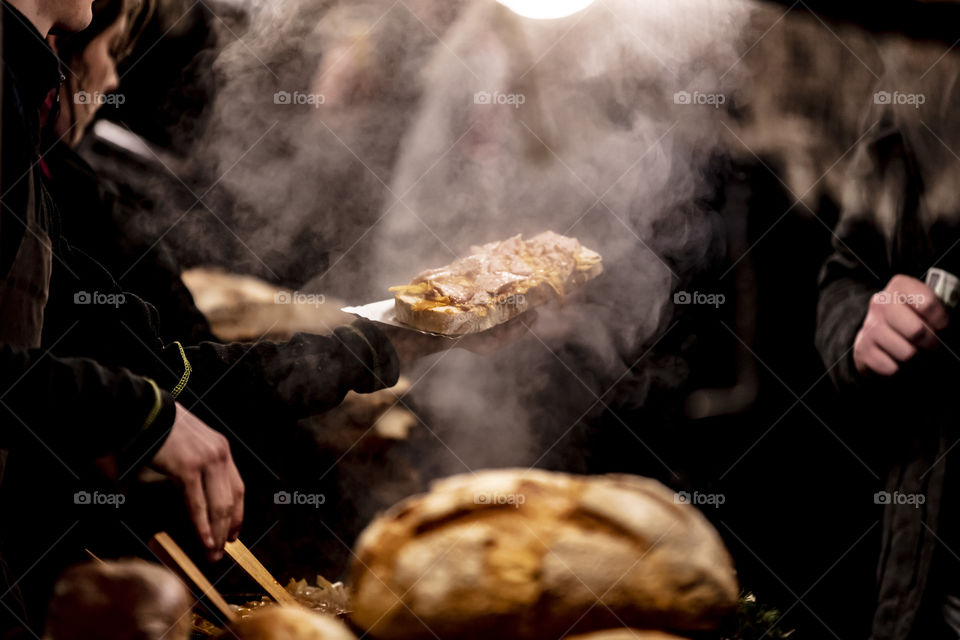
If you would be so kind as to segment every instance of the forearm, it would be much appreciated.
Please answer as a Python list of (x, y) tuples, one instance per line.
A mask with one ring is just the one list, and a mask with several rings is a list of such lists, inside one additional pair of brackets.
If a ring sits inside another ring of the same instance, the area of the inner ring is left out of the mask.
[(838, 279), (821, 288), (817, 312), (816, 345), (828, 374), (831, 379), (838, 388), (857, 386), (863, 381), (856, 369), (853, 358), (853, 349), (854, 341), (866, 315), (871, 296), (877, 291), (871, 284), (851, 279)]
[(174, 404), (170, 396), (151, 381), (122, 369), (105, 368), (92, 360), (80, 358), (58, 358), (39, 350), (15, 348), (0, 344), (0, 415), (4, 415), (0, 432), (0, 446), (13, 449), (28, 446), (45, 446), (65, 460), (90, 460), (109, 454), (117, 455), (119, 466), (128, 468), (145, 463), (163, 442), (173, 422)]
[[(298, 418), (325, 411), (339, 404), (350, 390), (365, 393), (394, 385), (399, 375), (397, 355), (387, 338), (369, 322), (359, 321), (351, 325), (339, 327), (329, 336), (298, 334), (286, 342), (237, 343), (231, 344), (204, 343), (183, 349), (192, 370), (181, 397), (188, 407), (200, 400), (199, 410), (206, 410), (225, 420), (254, 415), (265, 412), (278, 417)], [(179, 356), (170, 355), (169, 361), (173, 369)]]
[(853, 355), (854, 342), (867, 314), (872, 296), (883, 288), (892, 276), (885, 237), (869, 219), (861, 216), (842, 221), (834, 238), (834, 252), (825, 262), (819, 277), (819, 295), (817, 312), (816, 345), (831, 380), (840, 389), (860, 386), (864, 381), (854, 366)]

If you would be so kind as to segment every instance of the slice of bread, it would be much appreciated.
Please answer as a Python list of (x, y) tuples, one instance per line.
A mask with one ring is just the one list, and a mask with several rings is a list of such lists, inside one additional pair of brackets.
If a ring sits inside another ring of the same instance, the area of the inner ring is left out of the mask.
[[(491, 304), (466, 308), (449, 305), (437, 305), (421, 296), (398, 293), (395, 297), (395, 314), (398, 321), (423, 331), (446, 335), (464, 335), (484, 331), (506, 322), (535, 307), (561, 297), (556, 289), (548, 283), (542, 282), (524, 290), (500, 296)], [(600, 254), (582, 247), (578, 263), (592, 265), (586, 270), (574, 270), (562, 287), (564, 295), (568, 295), (588, 281), (600, 275), (603, 270)]]

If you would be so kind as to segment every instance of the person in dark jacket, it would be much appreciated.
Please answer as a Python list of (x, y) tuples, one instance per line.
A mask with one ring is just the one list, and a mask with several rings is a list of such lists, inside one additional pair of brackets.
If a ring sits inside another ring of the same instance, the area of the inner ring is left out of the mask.
[(871, 459), (886, 472), (886, 486), (873, 497), (883, 507), (882, 540), (877, 573), (877, 600), (871, 640), (931, 640), (960, 638), (960, 522), (955, 509), (957, 486), (955, 456), (960, 427), (956, 388), (960, 377), (960, 342), (957, 335), (958, 322), (924, 280), (931, 267), (960, 275), (960, 207), (943, 199), (958, 197), (953, 161), (945, 157), (943, 144), (919, 125), (910, 127), (887, 110), (858, 152), (849, 175), (843, 213), (835, 235), (834, 250), (821, 271), (816, 340), (819, 351), (833, 381), (859, 418), (855, 431), (872, 443), (870, 449), (880, 454)]
[(163, 238), (152, 238), (130, 222), (139, 215), (139, 202), (122, 186), (102, 180), (85, 159), (63, 142), (52, 146), (45, 160), (51, 179), (51, 190), (60, 210), (63, 235), (69, 238), (71, 245), (99, 263), (111, 274), (123, 274), (122, 285), (125, 290), (149, 301), (159, 312), (159, 332), (165, 343), (176, 341), (191, 343), (217, 340), (207, 319), (196, 305), (193, 296), (181, 277), (181, 271), (171, 248)]
[[(119, 367), (107, 367), (91, 359), (60, 357), (53, 349), (41, 347), (52, 266), (59, 259), (56, 210), (43, 179), (40, 138), (55, 110), (60, 73), (58, 61), (43, 40), (50, 29), (81, 29), (90, 19), (90, 1), (41, 3), (25, 0), (3, 4), (4, 87), (3, 96), (2, 177), (0, 200), (0, 386), (2, 395), (0, 441), (6, 466), (42, 450), (72, 475), (109, 455), (121, 465), (132, 467), (149, 463), (181, 484), (195, 516), (198, 531), (212, 553), (237, 532), (242, 518), (242, 483), (231, 457), (227, 440), (179, 405), (151, 379)], [(0, 615), (19, 623), (24, 622), (18, 587), (22, 574), (3, 568), (8, 587), (2, 593)], [(5, 535), (24, 514), (7, 513), (3, 519)], [(7, 561), (20, 559), (17, 554), (6, 554)]]
[(196, 305), (190, 292), (180, 277), (180, 269), (164, 237), (151, 237), (133, 224), (145, 204), (122, 185), (105, 180), (74, 150), (83, 140), (104, 102), (115, 102), (112, 94), (119, 86), (118, 63), (131, 53), (141, 32), (153, 16), (153, 3), (148, 0), (97, 0), (93, 5), (93, 20), (90, 26), (78, 33), (51, 35), (51, 46), (68, 70), (60, 89), (60, 112), (50, 131), (55, 137), (44, 159), (53, 195), (58, 204), (63, 235), (69, 238), (71, 244), (101, 264), (112, 274), (122, 274), (123, 288), (149, 301), (159, 311), (161, 335), (165, 342), (181, 341), (193, 343), (216, 340), (208, 321)]
[[(44, 39), (51, 30), (80, 31), (91, 19), (91, 0), (13, 0), (3, 2), (4, 77), (0, 241), (0, 365), (0, 447), (7, 449), (6, 481), (0, 488), (4, 512), (2, 528), (6, 564), (0, 601), (3, 629), (15, 625), (38, 627), (52, 578), (36, 567), (39, 562), (60, 566), (77, 561), (80, 549), (66, 542), (74, 527), (58, 525), (79, 515), (76, 488), (130, 481), (146, 463), (169, 476), (182, 487), (190, 518), (211, 560), (221, 557), (224, 541), (235, 538), (243, 517), (243, 486), (229, 446), (240, 441), (236, 430), (262, 431), (274, 422), (324, 410), (338, 403), (349, 390), (372, 391), (396, 383), (400, 362), (429, 352), (433, 344), (416, 337), (392, 340), (365, 321), (336, 329), (331, 336), (298, 335), (285, 344), (166, 343), (160, 338), (158, 314), (152, 305), (121, 289), (107, 270), (64, 237), (44, 162), (51, 123), (56, 121), (62, 67)], [(33, 595), (24, 606), (22, 590)], [(186, 409), (187, 402), (203, 419)]]

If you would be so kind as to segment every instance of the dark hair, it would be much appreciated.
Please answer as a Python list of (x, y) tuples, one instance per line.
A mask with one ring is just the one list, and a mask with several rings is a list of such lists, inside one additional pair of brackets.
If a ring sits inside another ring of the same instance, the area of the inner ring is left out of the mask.
[(126, 36), (121, 47), (115, 54), (118, 61), (129, 55), (135, 46), (138, 38), (152, 15), (154, 6), (154, 0), (95, 0), (92, 6), (93, 17), (89, 26), (80, 32), (57, 36), (57, 54), (65, 64), (70, 64), (76, 56), (79, 56), (92, 40), (105, 31), (124, 15), (128, 17), (129, 25)]

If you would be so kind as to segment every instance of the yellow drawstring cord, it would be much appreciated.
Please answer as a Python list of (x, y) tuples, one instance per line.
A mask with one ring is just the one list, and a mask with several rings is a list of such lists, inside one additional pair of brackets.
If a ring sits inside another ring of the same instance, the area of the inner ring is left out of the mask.
[(153, 406), (140, 430), (143, 431), (150, 427), (157, 417), (163, 407), (162, 398), (158, 385), (151, 378), (144, 378), (151, 386), (155, 395), (155, 401)]
[(188, 382), (192, 370), (192, 366), (187, 357), (184, 349), (182, 345), (179, 341), (173, 342), (179, 349), (184, 365), (184, 371), (179, 381), (170, 393), (172, 398), (176, 399), (185, 388)]

